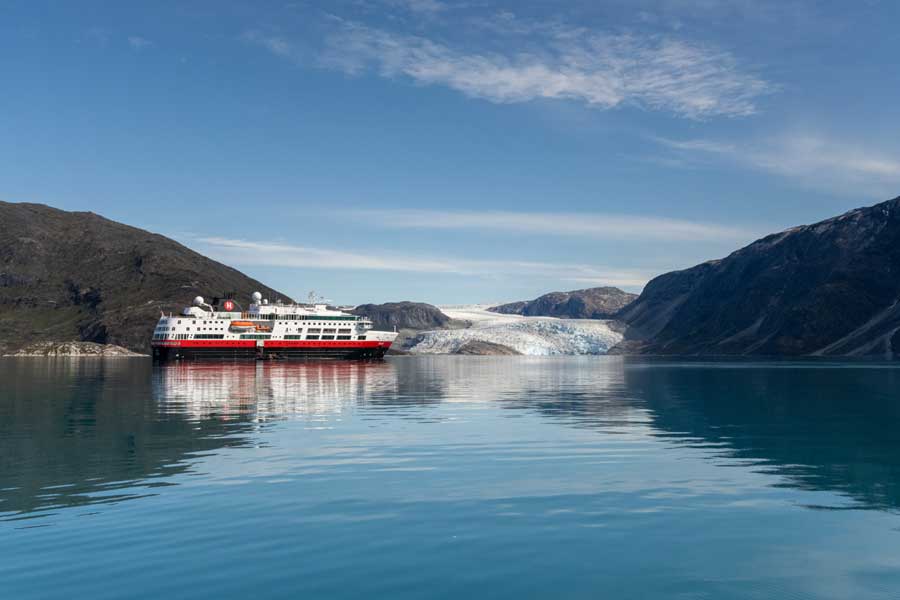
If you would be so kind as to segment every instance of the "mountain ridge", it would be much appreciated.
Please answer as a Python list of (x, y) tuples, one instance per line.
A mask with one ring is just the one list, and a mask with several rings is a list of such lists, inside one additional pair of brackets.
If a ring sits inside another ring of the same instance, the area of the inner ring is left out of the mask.
[(446, 327), (452, 320), (436, 306), (426, 303), (407, 301), (399, 301), (380, 304), (366, 304), (360, 305), (349, 311), (350, 313), (368, 317), (372, 320), (373, 328), (387, 331), (408, 329), (417, 330), (438, 329)]
[(504, 314), (516, 314), (524, 316), (547, 316), (563, 318), (588, 319), (608, 319), (613, 317), (622, 309), (636, 299), (638, 295), (625, 292), (619, 288), (605, 286), (562, 292), (550, 292), (532, 300), (508, 303), (488, 308), (489, 311)]
[(625, 339), (615, 351), (628, 353), (685, 355), (828, 356), (877, 356), (892, 357), (900, 355), (900, 197), (871, 206), (858, 208), (816, 223), (794, 227), (764, 237), (720, 259), (705, 262), (690, 268), (665, 274), (651, 280), (637, 300), (615, 315), (627, 324)]
[(30, 343), (76, 341), (114, 344), (147, 353), (151, 335), (160, 312), (179, 312), (196, 294), (211, 298), (233, 291), (240, 302), (255, 290), (269, 297), (290, 301), (289, 297), (232, 268), (208, 258), (164, 236), (117, 222), (91, 212), (71, 212), (36, 203), (13, 203), (0, 201), (0, 352), (10, 352)]

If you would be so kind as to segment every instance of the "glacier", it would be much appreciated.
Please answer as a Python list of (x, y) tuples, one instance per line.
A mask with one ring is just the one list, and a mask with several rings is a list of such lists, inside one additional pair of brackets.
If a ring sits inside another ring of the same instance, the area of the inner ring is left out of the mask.
[(405, 350), (413, 354), (452, 354), (469, 341), (485, 341), (510, 347), (524, 355), (539, 356), (566, 355), (592, 355), (603, 354), (622, 340), (622, 334), (612, 328), (609, 321), (601, 320), (563, 319), (552, 317), (529, 317), (488, 312), (489, 305), (439, 306), (439, 308), (452, 319), (469, 323), (467, 328), (423, 331), (408, 341)]

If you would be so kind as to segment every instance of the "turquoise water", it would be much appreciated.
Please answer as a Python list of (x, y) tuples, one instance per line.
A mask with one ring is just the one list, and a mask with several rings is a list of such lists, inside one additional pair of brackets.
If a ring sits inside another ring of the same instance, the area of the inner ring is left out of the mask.
[(666, 362), (617, 358), (397, 357), (383, 363), (203, 365), (154, 366), (144, 361), (0, 359), (0, 598), (459, 598), (900, 598), (900, 365), (863, 363)]

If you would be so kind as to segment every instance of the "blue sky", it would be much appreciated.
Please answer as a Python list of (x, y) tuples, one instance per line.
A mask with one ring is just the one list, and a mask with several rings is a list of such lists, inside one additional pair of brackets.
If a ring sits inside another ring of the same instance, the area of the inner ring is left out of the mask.
[(636, 291), (652, 276), (719, 257), (766, 233), (900, 195), (900, 29), (900, 3), (691, 0), (628, 1), (354, 0), (275, 2), (3, 2), (0, 23), (0, 200), (44, 203), (68, 210), (86, 210), (167, 235), (299, 298), (312, 288), (341, 303), (411, 299), (441, 304), (525, 299), (547, 291), (610, 284)]

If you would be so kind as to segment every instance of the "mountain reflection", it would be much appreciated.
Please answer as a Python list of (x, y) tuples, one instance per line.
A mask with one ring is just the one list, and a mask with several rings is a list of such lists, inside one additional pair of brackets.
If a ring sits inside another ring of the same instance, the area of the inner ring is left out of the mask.
[(826, 490), (845, 494), (866, 508), (893, 510), (900, 509), (900, 369), (897, 365), (858, 364), (830, 365), (813, 362), (759, 365), (740, 363), (650, 363), (634, 361), (624, 371), (626, 388), (652, 412), (652, 426), (663, 436), (689, 444), (698, 442), (717, 447), (719, 454), (759, 463), (755, 468), (784, 477), (782, 485), (809, 490)]
[(740, 464), (780, 477), (773, 485), (845, 494), (862, 508), (898, 510), (900, 502), (900, 364), (800, 362), (791, 363), (715, 362), (687, 362), (607, 357), (589, 366), (582, 362), (581, 384), (567, 377), (560, 379), (555, 389), (547, 378), (535, 380), (535, 373), (523, 377), (520, 391), (507, 390), (506, 408), (531, 410), (568, 425), (610, 431), (642, 422), (650, 426), (653, 435), (679, 445), (706, 449), (710, 459), (725, 459), (724, 465)]
[(389, 363), (229, 364), (193, 363), (158, 366), (142, 360), (23, 360), (0, 361), (0, 378), (9, 383), (0, 390), (0, 512), (15, 518), (22, 513), (89, 504), (101, 504), (153, 495), (156, 487), (171, 485), (170, 477), (189, 471), (196, 458), (223, 448), (257, 444), (261, 423), (293, 416), (324, 419), (384, 397), (397, 397), (398, 388), (394, 370)]
[[(428, 359), (428, 378), (442, 383), (447, 399), (491, 401), (510, 411), (528, 411), (567, 425), (610, 433), (624, 433), (639, 425), (649, 427), (651, 434), (675, 444), (706, 449), (706, 456), (729, 465), (741, 464), (779, 477), (772, 485), (840, 493), (854, 500), (862, 508), (897, 510), (900, 504), (900, 366), (895, 363), (761, 362), (685, 362), (614, 357), (543, 359), (455, 359), (440, 357)], [(398, 379), (403, 380), (405, 367), (420, 369), (420, 363), (398, 363)]]
[(514, 358), (404, 357), (385, 362), (204, 364), (194, 363), (154, 366), (147, 361), (0, 360), (0, 475), (0, 514), (9, 519), (62, 507), (114, 502), (158, 493), (160, 486), (173, 485), (173, 477), (194, 470), (200, 457), (224, 448), (264, 444), (266, 429), (284, 420), (307, 420), (315, 427), (333, 427), (343, 417), (437, 421), (451, 418), (455, 403), (517, 417), (539, 416), (542, 422), (596, 430), (598, 435), (625, 433), (656, 437), (676, 447), (699, 447), (707, 458), (770, 473), (774, 485), (842, 493), (867, 508), (897, 510), (900, 499), (900, 368), (865, 364), (836, 366), (817, 363), (672, 362), (616, 358)]
[(22, 513), (36, 510), (96, 503), (107, 503), (152, 494), (155, 486), (165, 485), (165, 477), (189, 470), (191, 456), (227, 446), (245, 444), (241, 435), (249, 425), (211, 420), (190, 422), (180, 415), (161, 415), (149, 385), (152, 368), (148, 360), (25, 360), (0, 361), (0, 375), (6, 383), (0, 395), (0, 513)]

